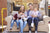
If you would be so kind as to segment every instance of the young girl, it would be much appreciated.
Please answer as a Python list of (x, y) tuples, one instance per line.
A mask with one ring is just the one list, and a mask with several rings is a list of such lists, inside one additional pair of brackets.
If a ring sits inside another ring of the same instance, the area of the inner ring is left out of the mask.
[(35, 6), (33, 13), (33, 15), (32, 15), (35, 26), (35, 33), (39, 33), (37, 31), (38, 27), (38, 23), (39, 21), (38, 17), (42, 16), (41, 15), (39, 11), (38, 11), (36, 7)]

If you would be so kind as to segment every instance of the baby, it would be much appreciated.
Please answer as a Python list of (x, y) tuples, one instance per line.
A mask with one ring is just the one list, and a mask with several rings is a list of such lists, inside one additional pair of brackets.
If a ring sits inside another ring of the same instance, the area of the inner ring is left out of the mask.
[(21, 11), (19, 11), (18, 14), (18, 19), (23, 19), (21, 20), (26, 21), (28, 19), (25, 17), (25, 13)]

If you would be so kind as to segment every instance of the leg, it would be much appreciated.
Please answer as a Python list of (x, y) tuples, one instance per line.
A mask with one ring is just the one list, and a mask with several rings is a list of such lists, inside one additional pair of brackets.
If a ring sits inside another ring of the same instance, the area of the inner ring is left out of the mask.
[(37, 33), (38, 25), (38, 19), (36, 18), (34, 18), (35, 29), (35, 33)]
[(31, 32), (31, 28), (32, 18), (28, 18), (27, 22), (28, 22), (29, 29)]
[(12, 19), (10, 29), (12, 29), (14, 23), (14, 19), (13, 21)]
[(19, 23), (16, 19), (17, 28), (19, 28)]
[(34, 18), (35, 30), (36, 31), (37, 31), (38, 25), (38, 18)]
[(11, 21), (11, 24), (10, 29), (12, 29), (13, 25), (15, 21), (15, 20), (14, 16)]
[(20, 32), (23, 33), (23, 23), (22, 19), (19, 20), (20, 26)]
[(26, 26), (27, 24), (27, 21), (23, 22), (23, 30)]

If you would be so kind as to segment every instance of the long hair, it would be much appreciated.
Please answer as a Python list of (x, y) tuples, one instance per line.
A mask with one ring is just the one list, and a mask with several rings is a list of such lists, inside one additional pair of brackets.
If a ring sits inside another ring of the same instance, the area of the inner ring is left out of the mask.
[[(19, 11), (25, 12), (25, 6), (23, 5), (22, 4)], [(24, 6), (24, 9), (22, 11), (21, 7)]]

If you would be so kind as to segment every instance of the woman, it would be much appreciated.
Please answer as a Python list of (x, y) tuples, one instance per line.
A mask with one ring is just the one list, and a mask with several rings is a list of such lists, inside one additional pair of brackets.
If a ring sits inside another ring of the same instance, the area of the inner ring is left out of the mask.
[(25, 12), (25, 8), (23, 4), (20, 8), (18, 15), (18, 25), (20, 22), (20, 32), (18, 33), (23, 33), (23, 29), (24, 29), (27, 23), (26, 19), (24, 22), (25, 15), (27, 15), (23, 12)]

